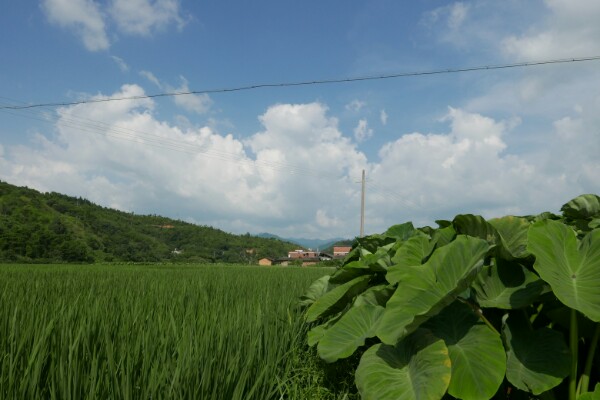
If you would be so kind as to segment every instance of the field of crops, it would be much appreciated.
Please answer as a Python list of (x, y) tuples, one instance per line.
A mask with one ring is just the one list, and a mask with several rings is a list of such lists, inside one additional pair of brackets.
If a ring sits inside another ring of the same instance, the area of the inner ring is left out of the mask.
[(187, 266), (143, 265), (137, 266), (77, 265), (0, 265), (0, 399), (46, 398), (67, 399), (105, 398), (120, 399), (194, 398), (199, 399), (240, 399), (299, 398), (297, 382), (302, 366), (293, 363), (305, 338), (305, 332), (292, 304), (311, 282), (332, 271), (318, 268), (274, 268), (239, 266)]

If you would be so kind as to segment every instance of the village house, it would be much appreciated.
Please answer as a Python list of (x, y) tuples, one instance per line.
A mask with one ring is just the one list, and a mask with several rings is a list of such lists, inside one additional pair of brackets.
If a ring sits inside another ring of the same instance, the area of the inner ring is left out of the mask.
[(334, 258), (339, 258), (344, 257), (351, 251), (352, 247), (350, 246), (334, 246), (333, 250), (333, 254)]

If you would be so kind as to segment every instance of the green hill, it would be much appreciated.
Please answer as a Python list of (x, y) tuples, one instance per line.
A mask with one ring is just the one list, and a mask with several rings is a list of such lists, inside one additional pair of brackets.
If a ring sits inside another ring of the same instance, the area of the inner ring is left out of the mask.
[(0, 262), (111, 262), (122, 261), (145, 262), (168, 261), (229, 262), (251, 263), (262, 257), (280, 257), (298, 246), (275, 239), (261, 238), (249, 235), (235, 235), (207, 226), (201, 226), (154, 215), (137, 215), (99, 206), (87, 200), (54, 193), (41, 193), (32, 189), (16, 186), (0, 181)]

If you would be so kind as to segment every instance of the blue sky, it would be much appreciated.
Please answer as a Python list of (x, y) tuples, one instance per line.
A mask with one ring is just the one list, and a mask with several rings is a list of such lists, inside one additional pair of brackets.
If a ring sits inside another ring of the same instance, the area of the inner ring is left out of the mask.
[[(368, 171), (366, 232), (373, 233), (409, 219), (421, 226), (465, 211), (489, 217), (557, 209), (577, 194), (600, 191), (600, 61), (557, 65), (336, 84), (280, 88), (9, 111), (0, 109), (0, 178), (13, 184), (85, 197), (102, 205), (140, 213), (155, 213), (237, 232), (270, 232), (286, 236), (351, 237), (359, 233), (360, 171)], [(594, 0), (499, 1), (308, 1), (46, 0), (10, 3), (0, 15), (0, 105), (44, 103), (243, 86), (254, 84), (343, 78), (600, 55), (600, 3)]]

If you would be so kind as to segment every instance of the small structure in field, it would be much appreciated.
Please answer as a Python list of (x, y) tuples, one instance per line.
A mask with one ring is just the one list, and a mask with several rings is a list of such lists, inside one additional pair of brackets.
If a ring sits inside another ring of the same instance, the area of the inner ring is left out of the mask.
[(264, 257), (258, 260), (258, 264), (261, 266), (272, 266), (275, 260), (271, 258), (267, 257)]

